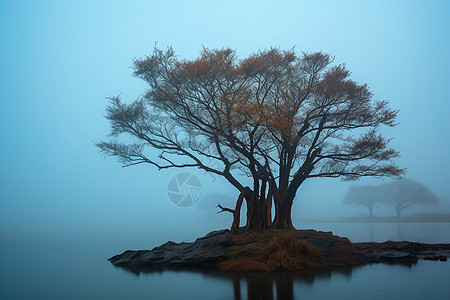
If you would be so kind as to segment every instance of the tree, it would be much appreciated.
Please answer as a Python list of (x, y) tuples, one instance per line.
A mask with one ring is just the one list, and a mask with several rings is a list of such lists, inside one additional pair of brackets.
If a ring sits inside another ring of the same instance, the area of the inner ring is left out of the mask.
[(363, 206), (369, 209), (369, 217), (373, 217), (373, 208), (376, 203), (382, 203), (382, 196), (379, 187), (370, 185), (352, 185), (347, 192), (343, 200), (343, 203), (348, 205)]
[(428, 187), (421, 183), (417, 181), (409, 179), (403, 179), (384, 184), (380, 187), (383, 195), (384, 200), (387, 204), (391, 205), (395, 208), (397, 216), (401, 218), (401, 213), (404, 209), (412, 206), (417, 204), (428, 205), (438, 205), (438, 198), (434, 194)]
[[(360, 85), (348, 78), (350, 74), (344, 65), (331, 66), (333, 59), (330, 55), (320, 52), (297, 56), (293, 50), (270, 49), (253, 54), (239, 61), (234, 50), (227, 49), (211, 50), (204, 48), (198, 58), (191, 60), (178, 60), (171, 48), (164, 51), (155, 48), (152, 55), (134, 61), (134, 74), (146, 82), (150, 88), (143, 97), (129, 104), (123, 103), (119, 97), (111, 97), (106, 117), (111, 123), (113, 137), (126, 135), (134, 139), (135, 143), (125, 143), (115, 140), (96, 144), (104, 153), (119, 157), (124, 166), (148, 163), (160, 169), (195, 167), (222, 176), (240, 192), (234, 208), (218, 207), (233, 214), (232, 230), (238, 230), (241, 207), (245, 201), (247, 208), (246, 229), (292, 228), (291, 209), (297, 191), (306, 179), (321, 177), (340, 177), (349, 181), (364, 176), (398, 176), (405, 172), (391, 161), (399, 154), (388, 146), (388, 140), (375, 132), (379, 125), (395, 126), (396, 111), (389, 109), (386, 101), (373, 101), (367, 84)], [(239, 170), (251, 178), (252, 185), (246, 187), (238, 174)], [(150, 156), (149, 147), (160, 151), (158, 156)], [(272, 204), (275, 209), (275, 217), (271, 216)], [(356, 132), (360, 137), (353, 137), (350, 132)]]

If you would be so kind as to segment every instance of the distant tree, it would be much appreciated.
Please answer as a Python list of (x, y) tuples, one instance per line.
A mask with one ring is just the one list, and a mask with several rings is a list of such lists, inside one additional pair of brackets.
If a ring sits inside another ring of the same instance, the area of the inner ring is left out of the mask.
[[(294, 51), (264, 50), (239, 61), (234, 50), (226, 49), (213, 50), (203, 49), (199, 58), (192, 60), (178, 60), (172, 49), (162, 51), (155, 48), (153, 55), (134, 61), (134, 74), (148, 83), (148, 90), (142, 98), (130, 104), (123, 103), (119, 97), (110, 98), (111, 104), (107, 109), (106, 117), (111, 123), (111, 135), (115, 138), (125, 134), (135, 141), (126, 143), (116, 140), (96, 144), (104, 153), (119, 157), (124, 166), (148, 163), (160, 169), (194, 167), (222, 176), (240, 192), (234, 208), (221, 207), (222, 211), (230, 211), (234, 217), (232, 229), (238, 229), (241, 207), (245, 200), (247, 207), (246, 229), (292, 228), (291, 209), (297, 191), (306, 179), (321, 177), (339, 177), (350, 180), (365, 176), (384, 176), (397, 177), (404, 172), (391, 160), (399, 154), (388, 146), (388, 140), (375, 132), (380, 125), (395, 126), (396, 111), (389, 109), (386, 101), (374, 101), (366, 83), (361, 85), (349, 79), (350, 72), (343, 65), (331, 66), (333, 59), (330, 55), (320, 52), (297, 56)], [(248, 187), (238, 175), (243, 172), (252, 180)], [(151, 155), (148, 148), (156, 149), (160, 155)], [(272, 205), (275, 209), (275, 217), (271, 215)]]
[(428, 187), (421, 183), (417, 181), (409, 179), (402, 179), (381, 185), (380, 187), (383, 199), (387, 204), (392, 205), (395, 209), (397, 216), (400, 217), (403, 210), (414, 205), (420, 204), (425, 205), (438, 205), (438, 198), (434, 194)]
[(376, 203), (382, 203), (382, 197), (381, 192), (379, 187), (371, 185), (352, 185), (347, 192), (342, 202), (347, 205), (362, 206), (368, 208), (370, 217), (374, 216), (373, 212), (373, 208)]

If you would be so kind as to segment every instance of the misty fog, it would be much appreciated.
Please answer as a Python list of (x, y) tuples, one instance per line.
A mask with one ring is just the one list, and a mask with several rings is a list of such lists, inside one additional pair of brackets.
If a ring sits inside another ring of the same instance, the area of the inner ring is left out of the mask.
[[(450, 110), (448, 77), (450, 48), (448, 19), (449, 5), (442, 1), (433, 2), (385, 1), (368, 3), (359, 1), (255, 2), (226, 1), (217, 3), (206, 1), (183, 2), (143, 1), (110, 2), (3, 1), (0, 5), (0, 87), (1, 92), (0, 125), (1, 130), (0, 165), (0, 238), (3, 243), (29, 243), (48, 239), (90, 236), (114, 240), (118, 237), (130, 238), (128, 243), (118, 242), (111, 254), (126, 248), (148, 248), (169, 240), (191, 240), (214, 229), (229, 228), (232, 218), (225, 212), (218, 215), (216, 205), (221, 202), (231, 206), (239, 193), (221, 178), (198, 170), (182, 170), (195, 175), (201, 182), (201, 196), (193, 206), (181, 208), (168, 201), (168, 184), (181, 170), (158, 170), (148, 164), (123, 168), (116, 159), (100, 154), (94, 143), (105, 139), (109, 131), (109, 124), (105, 117), (106, 97), (119, 95), (128, 102), (141, 97), (147, 88), (142, 81), (132, 76), (132, 60), (151, 53), (156, 42), (160, 49), (173, 46), (179, 58), (195, 58), (203, 46), (211, 48), (229, 47), (237, 50), (240, 57), (272, 46), (300, 51), (323, 51), (335, 56), (335, 64), (346, 63), (355, 81), (368, 84), (376, 99), (388, 99), (391, 108), (400, 110), (397, 128), (380, 130), (386, 136), (392, 138), (391, 146), (400, 152), (399, 166), (408, 169), (406, 177), (425, 183), (439, 199), (438, 207), (415, 206), (405, 210), (404, 215), (420, 213), (450, 213), (449, 157), (450, 147)], [(365, 215), (367, 209), (342, 205), (342, 200), (352, 182), (343, 182), (339, 179), (310, 179), (299, 189), (293, 210), (293, 223), (298, 229), (304, 221)], [(377, 215), (388, 216), (396, 214), (392, 207), (375, 207)], [(357, 184), (380, 184), (391, 179), (360, 179)]]

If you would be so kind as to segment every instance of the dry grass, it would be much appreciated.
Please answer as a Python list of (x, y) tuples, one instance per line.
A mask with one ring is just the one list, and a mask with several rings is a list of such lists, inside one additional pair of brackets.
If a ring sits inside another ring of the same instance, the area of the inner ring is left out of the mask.
[(248, 257), (244, 257), (246, 258), (233, 258), (229, 260), (223, 262), (218, 265), (219, 269), (223, 271), (249, 272), (256, 271), (270, 271), (269, 267), (264, 263), (259, 261), (254, 258)]
[(297, 270), (307, 269), (317, 267), (323, 265), (324, 260), (321, 255), (319, 250), (314, 246), (287, 233), (280, 237), (276, 237), (265, 243), (259, 241), (269, 239), (273, 234), (253, 234), (252, 238), (253, 242), (231, 249), (231, 259), (223, 262), (219, 265), (220, 269), (226, 271), (274, 271)]
[(230, 258), (219, 264), (218, 268), (225, 271), (271, 271), (304, 270), (323, 266), (342, 265), (354, 265), (363, 263), (367, 261), (365, 255), (360, 251), (356, 249), (348, 239), (335, 236), (330, 232), (320, 232), (312, 230), (288, 230), (272, 229), (264, 231), (253, 231), (234, 234), (230, 234), (234, 245), (227, 248), (227, 256)]
[(263, 249), (262, 257), (270, 269), (281, 271), (279, 270), (298, 270), (316, 267), (322, 264), (323, 260), (319, 250), (314, 246), (305, 241), (296, 238), (289, 235), (284, 236), (273, 240)]

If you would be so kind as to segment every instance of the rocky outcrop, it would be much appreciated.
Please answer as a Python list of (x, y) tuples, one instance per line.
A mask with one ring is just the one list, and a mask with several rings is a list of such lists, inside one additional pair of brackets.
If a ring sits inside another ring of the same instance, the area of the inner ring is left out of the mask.
[(134, 270), (144, 269), (179, 268), (209, 268), (213, 267), (219, 262), (223, 261), (226, 254), (225, 249), (233, 244), (230, 236), (226, 234), (228, 230), (209, 232), (206, 236), (199, 238), (194, 242), (188, 243), (177, 243), (170, 241), (162, 245), (151, 250), (128, 250), (121, 254), (108, 258), (112, 264)]
[(262, 232), (249, 232), (232, 234), (227, 230), (213, 231), (191, 243), (176, 243), (170, 241), (151, 250), (129, 250), (108, 259), (113, 265), (137, 272), (171, 268), (186, 269), (217, 269), (225, 271), (270, 271), (301, 270), (325, 267), (357, 265), (372, 262), (391, 262), (412, 263), (419, 259), (446, 260), (450, 255), (450, 244), (432, 245), (407, 242), (364, 243), (353, 244), (346, 238), (335, 236), (330, 232), (320, 232), (312, 230), (269, 230)]
[(418, 259), (447, 261), (447, 258), (450, 257), (450, 244), (426, 244), (406, 241), (400, 242), (389, 241), (381, 243), (374, 243), (370, 242), (366, 243), (358, 243), (352, 244), (358, 249), (364, 252), (369, 262), (388, 262), (411, 263), (415, 263)]

